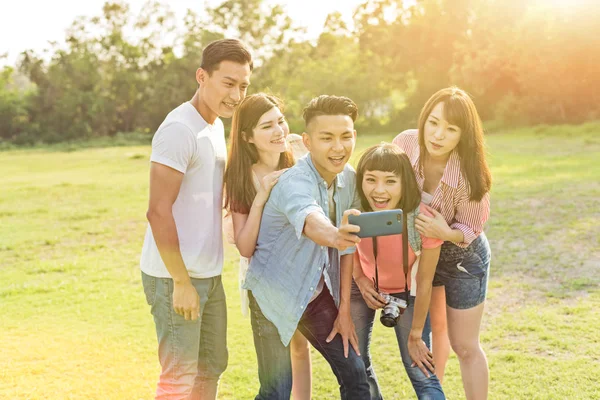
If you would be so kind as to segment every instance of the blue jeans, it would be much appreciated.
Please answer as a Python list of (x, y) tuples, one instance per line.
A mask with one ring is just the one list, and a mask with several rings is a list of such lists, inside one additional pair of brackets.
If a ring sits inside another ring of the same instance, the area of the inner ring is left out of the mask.
[(151, 312), (154, 318), (158, 342), (159, 359), (162, 369), (156, 392), (156, 399), (204, 399), (213, 396), (220, 377), (226, 368), (228, 360), (228, 353), (226, 343), (226, 326), (227, 322), (225, 294), (220, 276), (204, 279), (190, 279), (200, 296), (200, 315), (198, 319), (191, 321), (176, 313), (173, 308), (173, 280), (169, 278), (157, 278), (142, 273), (142, 280), (147, 302), (151, 307)]
[[(361, 359), (350, 346), (348, 358), (344, 357), (343, 344), (339, 333), (330, 343), (326, 342), (338, 314), (338, 310), (326, 286), (320, 295), (308, 305), (299, 322), (298, 328), (315, 349), (319, 351), (329, 363), (338, 381), (341, 398), (345, 400), (370, 400), (370, 395), (364, 365)], [(292, 385), (291, 357), (289, 347), (282, 344), (277, 328), (264, 316), (251, 292), (249, 292), (251, 320), (255, 346), (257, 355), (260, 390), (255, 400), (290, 400)]]
[(483, 231), (467, 248), (461, 248), (450, 242), (445, 242), (442, 246), (432, 286), (445, 286), (446, 303), (449, 307), (457, 309), (470, 309), (482, 303), (486, 298), (491, 257), (490, 247), (486, 236)]
[[(412, 362), (408, 350), (408, 340), (414, 312), (414, 297), (411, 296), (409, 305), (394, 328), (403, 365), (419, 400), (445, 399), (441, 385), (436, 375), (430, 373), (429, 379), (417, 366), (411, 367)], [(351, 313), (358, 338), (360, 351), (366, 368), (372, 400), (381, 400), (382, 396), (372, 363), (370, 352), (370, 341), (376, 312), (368, 307), (361, 294), (357, 285), (353, 282), (351, 294)], [(423, 330), (423, 340), (430, 349), (430, 337), (431, 329), (428, 317)], [(398, 297), (403, 298), (404, 294), (394, 294)]]

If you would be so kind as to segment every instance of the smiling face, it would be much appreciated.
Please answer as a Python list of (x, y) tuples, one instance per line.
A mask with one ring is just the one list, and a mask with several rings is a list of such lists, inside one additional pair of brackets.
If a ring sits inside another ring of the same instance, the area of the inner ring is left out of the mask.
[(305, 146), (311, 154), (312, 161), (320, 175), (329, 185), (335, 179), (336, 175), (342, 172), (354, 150), (356, 138), (356, 132), (354, 129), (354, 122), (350, 116), (346, 115), (320, 115), (313, 118), (307, 126), (307, 133), (303, 133), (303, 139)]
[(361, 206), (364, 211), (399, 209), (408, 210), (414, 210), (420, 203), (421, 194), (409, 157), (395, 144), (383, 142), (366, 149), (360, 159), (356, 167), (357, 191), (361, 201)]
[(289, 133), (289, 128), (286, 119), (278, 107), (273, 107), (272, 109), (264, 113), (260, 118), (256, 126), (252, 131), (252, 136), (248, 138), (248, 142), (254, 144), (259, 153), (274, 153), (278, 154), (287, 150), (286, 138)]
[(373, 171), (365, 171), (362, 181), (362, 190), (372, 210), (376, 211), (381, 210), (388, 210), (397, 208), (402, 195), (401, 177), (392, 172), (375, 170)]
[(443, 159), (447, 159), (459, 143), (462, 133), (461, 128), (448, 122), (445, 117), (444, 102), (439, 102), (432, 110), (425, 122), (424, 129), (424, 136), (425, 146), (429, 154), (432, 158)]
[(251, 69), (249, 63), (241, 64), (236, 62), (225, 60), (220, 63), (218, 67), (210, 74), (201, 68), (197, 72), (196, 76), (200, 89), (201, 102), (200, 107), (203, 116), (207, 122), (211, 123), (218, 117), (230, 118), (238, 104), (243, 100), (250, 82)]

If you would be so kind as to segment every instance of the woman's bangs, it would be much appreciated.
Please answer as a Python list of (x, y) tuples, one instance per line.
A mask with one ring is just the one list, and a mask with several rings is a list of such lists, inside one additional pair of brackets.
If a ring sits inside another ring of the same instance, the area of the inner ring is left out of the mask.
[(400, 161), (399, 155), (383, 147), (380, 147), (367, 156), (368, 158), (364, 161), (362, 173), (363, 175), (368, 171), (376, 171), (391, 172), (399, 176), (402, 168)]
[(444, 102), (444, 110), (445, 118), (450, 124), (455, 125), (464, 130), (467, 128), (468, 124), (467, 110), (468, 106), (465, 102), (465, 99), (458, 96), (449, 96)]

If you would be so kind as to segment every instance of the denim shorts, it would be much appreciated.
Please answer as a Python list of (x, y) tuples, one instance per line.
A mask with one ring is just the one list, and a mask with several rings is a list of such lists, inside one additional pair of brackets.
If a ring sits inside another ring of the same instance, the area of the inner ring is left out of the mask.
[(442, 246), (439, 260), (432, 286), (445, 286), (446, 300), (447, 305), (456, 309), (469, 309), (481, 304), (486, 298), (491, 255), (489, 244), (486, 236), (483, 232), (466, 248), (462, 248), (451, 242), (444, 242)]

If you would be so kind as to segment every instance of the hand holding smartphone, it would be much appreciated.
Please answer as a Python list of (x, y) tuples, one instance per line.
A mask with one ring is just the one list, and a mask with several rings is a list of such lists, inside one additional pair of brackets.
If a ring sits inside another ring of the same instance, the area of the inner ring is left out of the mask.
[(402, 234), (403, 212), (401, 209), (394, 209), (392, 210), (387, 210), (361, 213), (360, 215), (349, 215), (348, 220), (349, 224), (360, 226), (360, 231), (355, 234), (361, 238)]

